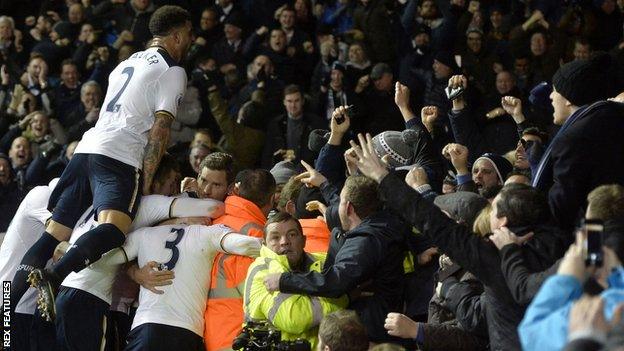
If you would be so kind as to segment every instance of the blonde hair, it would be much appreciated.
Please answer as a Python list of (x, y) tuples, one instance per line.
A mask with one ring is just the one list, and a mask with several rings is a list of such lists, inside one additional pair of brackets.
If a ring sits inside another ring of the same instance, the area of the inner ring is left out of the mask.
[(473, 225), (473, 232), (480, 237), (484, 237), (490, 234), (491, 232), (489, 217), (491, 213), (492, 209), (492, 205), (488, 203), (480, 212), (476, 218)]
[(2, 15), (4, 16), (0, 16), (0, 23), (4, 22), (8, 23), (12, 31), (15, 29), (15, 25), (14, 21), (12, 17), (6, 16)]
[(26, 138), (29, 142), (33, 143), (34, 142), (40, 142), (41, 138), (37, 138), (34, 134), (31, 127), (32, 119), (37, 115), (41, 115), (47, 118), (48, 119), (48, 123), (46, 135), (51, 133), (49, 118), (49, 117), (44, 111), (40, 110), (35, 110), (23, 118), (26, 118), (31, 117), (31, 120), (28, 124), (25, 130), (23, 131), (22, 136)]
[(617, 184), (611, 184), (609, 185), (603, 185), (599, 186), (590, 192), (587, 197), (588, 203), (591, 207), (591, 213), (595, 218), (603, 220), (603, 221), (613, 219), (624, 219), (624, 186)]

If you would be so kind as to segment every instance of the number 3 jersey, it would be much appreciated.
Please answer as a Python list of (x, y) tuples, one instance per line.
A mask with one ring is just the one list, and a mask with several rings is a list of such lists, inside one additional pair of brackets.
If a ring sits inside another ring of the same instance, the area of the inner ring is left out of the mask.
[(186, 89), (187, 77), (184, 69), (178, 65), (163, 48), (153, 47), (143, 51), (135, 53), (116, 67), (109, 76), (109, 84), (96, 125), (84, 134), (82, 140), (76, 148), (75, 153), (88, 153), (104, 155), (125, 163), (136, 168), (142, 168), (144, 150), (148, 140), (148, 134), (155, 121), (155, 113), (160, 111), (174, 118)]
[(203, 336), (204, 313), (210, 282), (210, 273), (213, 261), (217, 251), (224, 251), (221, 245), (223, 237), (232, 230), (223, 225), (202, 226), (198, 225), (184, 226), (170, 225), (139, 229), (127, 238), (124, 248), (130, 260), (138, 256), (138, 266), (143, 267), (148, 261), (156, 261), (175, 273), (172, 285), (158, 287), (164, 294), (156, 294), (142, 287), (139, 296), (139, 306), (132, 325), (132, 329), (144, 323), (154, 323), (184, 328), (192, 331), (198, 335)]

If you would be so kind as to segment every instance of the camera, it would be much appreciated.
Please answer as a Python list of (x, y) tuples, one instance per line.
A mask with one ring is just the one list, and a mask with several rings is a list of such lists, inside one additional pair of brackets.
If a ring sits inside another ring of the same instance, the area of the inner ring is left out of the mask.
[(586, 266), (590, 266), (601, 267), (603, 263), (603, 253), (602, 249), (603, 243), (603, 234), (604, 226), (602, 220), (588, 220), (590, 219), (584, 221), (584, 228), (586, 235), (586, 239), (587, 255), (585, 259)]
[(266, 321), (255, 321), (253, 322), (247, 322), (240, 334), (233, 340), (232, 348), (235, 350), (248, 351), (264, 350), (289, 351), (311, 351), (311, 345), (306, 339), (297, 339), (293, 341), (281, 341), (281, 331), (275, 328)]

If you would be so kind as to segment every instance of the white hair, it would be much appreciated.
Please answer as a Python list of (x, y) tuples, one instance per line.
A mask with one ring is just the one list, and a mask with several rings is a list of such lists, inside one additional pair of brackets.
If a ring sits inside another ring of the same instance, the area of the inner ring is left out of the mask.
[(91, 86), (95, 87), (100, 95), (100, 97), (102, 93), (100, 85), (95, 81), (93, 80), (89, 80), (82, 85), (81, 90), (81, 95), (85, 94), (86, 88)]

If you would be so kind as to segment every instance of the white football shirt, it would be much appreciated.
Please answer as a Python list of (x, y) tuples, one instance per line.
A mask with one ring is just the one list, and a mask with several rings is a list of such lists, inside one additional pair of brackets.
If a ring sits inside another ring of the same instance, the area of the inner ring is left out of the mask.
[[(110, 304), (112, 300), (112, 286), (118, 270), (122, 264), (126, 263), (125, 253), (119, 247), (106, 253), (98, 260), (79, 272), (71, 272), (63, 281), (61, 285), (85, 291), (97, 297)], [(151, 195), (147, 196), (143, 196), (135, 218), (130, 230), (138, 229), (137, 224), (141, 227), (154, 224), (169, 218), (170, 206), (175, 198), (159, 195)], [(84, 234), (98, 225), (93, 216), (92, 206), (81, 217), (74, 228), (69, 243), (73, 244)]]
[(176, 273), (172, 285), (160, 287), (164, 294), (155, 294), (141, 286), (139, 298), (139, 306), (131, 328), (147, 323), (154, 323), (184, 328), (203, 337), (204, 314), (210, 282), (210, 273), (214, 257), (218, 251), (224, 252), (221, 243), (223, 237), (232, 230), (222, 225), (203, 226), (195, 225), (185, 227), (173, 225), (139, 229), (131, 235), (124, 246), (127, 256), (131, 260), (138, 256), (139, 267), (150, 261), (160, 262)]
[[(170, 218), (170, 215), (194, 217), (210, 215), (217, 216), (222, 213), (223, 203), (215, 200), (205, 199), (178, 198), (159, 195), (149, 195), (142, 198), (136, 215), (129, 232), (145, 227), (150, 226)], [(68, 275), (63, 282), (63, 286), (74, 288), (85, 291), (111, 304), (113, 283), (121, 264), (127, 263), (124, 251), (118, 248), (106, 253), (98, 260), (79, 272), (73, 272)], [(91, 206), (81, 217), (74, 228), (70, 240), (70, 244), (74, 242), (85, 233), (98, 225), (93, 215)]]
[[(3, 242), (0, 248), (0, 277), (2, 281), (13, 281), (18, 267), (24, 255), (41, 236), (45, 229), (45, 222), (51, 217), (51, 213), (47, 210), (48, 200), (55, 184), (58, 179), (56, 179), (47, 186), (38, 186), (32, 189), (22, 201), (8, 228)], [(30, 287), (16, 306), (16, 312), (26, 314), (34, 314), (36, 306), (36, 290)]]
[(178, 107), (186, 90), (187, 77), (183, 68), (178, 66), (164, 49), (153, 47), (143, 51), (135, 53), (116, 67), (109, 76), (109, 84), (104, 101), (101, 108), (99, 118), (95, 126), (86, 132), (74, 153), (86, 153), (101, 154), (117, 160), (136, 168), (142, 168), (144, 150), (148, 140), (148, 134), (153, 125), (155, 113), (160, 111), (170, 114), (173, 119), (176, 115)]

